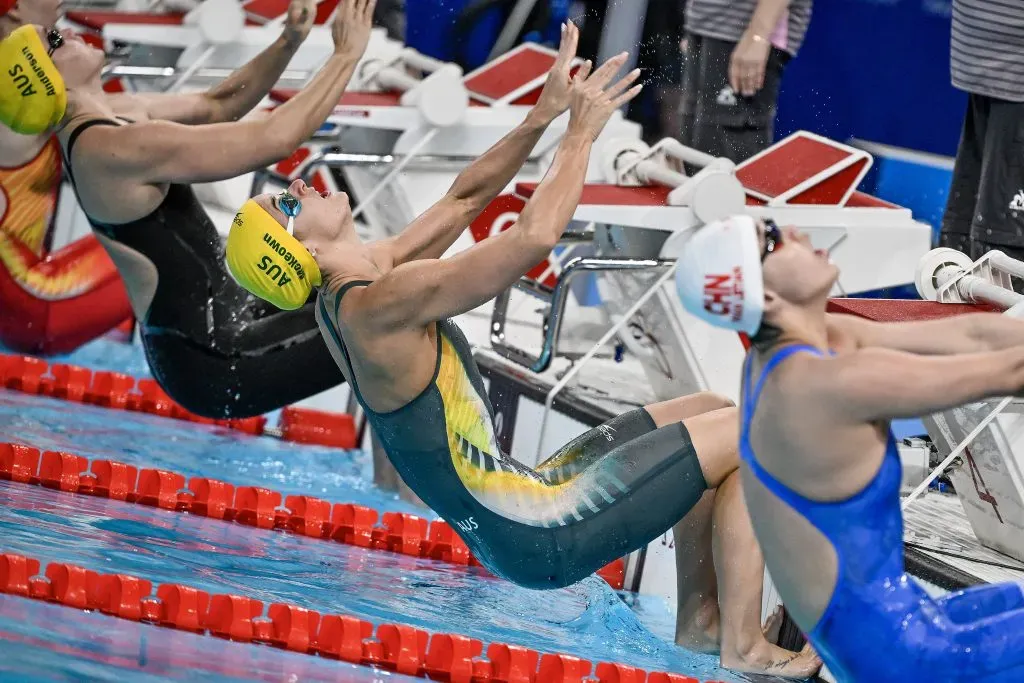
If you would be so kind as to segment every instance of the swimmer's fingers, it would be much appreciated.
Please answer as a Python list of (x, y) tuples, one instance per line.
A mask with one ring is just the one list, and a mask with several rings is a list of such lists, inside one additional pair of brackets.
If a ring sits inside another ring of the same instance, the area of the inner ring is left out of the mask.
[(643, 84), (637, 84), (626, 92), (613, 100), (612, 103), (615, 110), (634, 99), (643, 89)]
[(361, 23), (364, 19), (368, 0), (342, 0), (341, 5), (347, 9), (348, 19), (353, 22)]
[(632, 71), (615, 83), (606, 91), (609, 98), (613, 99), (617, 97), (634, 83), (639, 77), (642, 71), (638, 68)]
[(372, 21), (377, 3), (377, 0), (365, 0), (364, 5), (363, 12), (363, 17), (364, 21), (373, 23)]
[(603, 90), (626, 61), (629, 53), (623, 52), (608, 60), (602, 65), (588, 78), (586, 82), (588, 86), (592, 86)]
[(563, 70), (567, 70), (572, 60), (577, 55), (579, 32), (573, 21), (569, 20), (563, 24), (559, 52), (553, 69)]
[(581, 65), (572, 79), (574, 83), (581, 84), (587, 80), (593, 68), (593, 62), (590, 60), (585, 60)]

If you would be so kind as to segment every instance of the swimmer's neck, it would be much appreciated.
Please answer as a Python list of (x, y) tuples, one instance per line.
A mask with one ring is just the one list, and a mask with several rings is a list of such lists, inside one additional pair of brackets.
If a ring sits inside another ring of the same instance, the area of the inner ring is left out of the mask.
[(347, 283), (355, 281), (375, 281), (391, 270), (394, 265), (377, 258), (371, 249), (354, 247), (350, 242), (339, 240), (319, 249), (315, 258), (323, 275), (323, 284), (320, 290), (326, 295), (334, 295)]
[(79, 120), (101, 118), (112, 119), (116, 118), (116, 114), (100, 84), (97, 80), (97, 83), (77, 88), (69, 98), (68, 107), (69, 113), (61, 127), (67, 129), (72, 124)]
[(778, 315), (768, 322), (781, 330), (781, 334), (766, 353), (769, 354), (782, 347), (793, 345), (803, 345), (810, 346), (824, 353), (828, 353), (831, 349), (826, 316), (823, 305), (820, 311), (817, 307), (813, 309), (792, 307)]

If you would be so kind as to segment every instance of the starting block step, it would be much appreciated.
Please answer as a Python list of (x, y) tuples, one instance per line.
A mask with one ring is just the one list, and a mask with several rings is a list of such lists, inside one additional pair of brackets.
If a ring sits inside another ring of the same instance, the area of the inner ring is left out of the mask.
[(791, 205), (814, 205), (845, 206), (870, 168), (873, 159), (867, 152), (803, 131), (799, 131), (738, 165), (735, 172), (749, 195), (772, 206)]
[[(658, 185), (652, 185), (633, 187), (627, 187), (610, 184), (588, 184), (584, 186), (579, 205), (633, 206), (667, 206), (668, 195), (672, 192), (670, 188)], [(518, 183), (515, 189), (515, 194), (525, 199), (531, 198), (540, 183)]]
[[(528, 106), (536, 103), (547, 76), (557, 57), (556, 52), (537, 44), (525, 43), (465, 76), (462, 82), (470, 96), (470, 106), (479, 107), (507, 105)], [(397, 91), (383, 92), (345, 92), (337, 105), (343, 108), (401, 107), (402, 93)], [(278, 103), (286, 102), (298, 92), (294, 89), (272, 89), (269, 96)], [(259, 2), (282, 2), (282, 0), (255, 0)]]
[(171, 25), (176, 26), (181, 25), (185, 14), (178, 12), (160, 13), (144, 12), (94, 11), (68, 11), (65, 16), (70, 22), (95, 31), (102, 31), (107, 24)]
[[(557, 57), (557, 52), (533, 43), (525, 43), (468, 74), (464, 79), (464, 84), (471, 97), (487, 104), (534, 104), (547, 76)], [(531, 95), (535, 96), (533, 101), (528, 101)]]
[(849, 314), (877, 322), (901, 322), (922, 321), (947, 318), (971, 313), (996, 311), (996, 309), (984, 305), (966, 304), (947, 304), (929, 301), (915, 300), (888, 299), (837, 298), (829, 300), (827, 310), (831, 313)]

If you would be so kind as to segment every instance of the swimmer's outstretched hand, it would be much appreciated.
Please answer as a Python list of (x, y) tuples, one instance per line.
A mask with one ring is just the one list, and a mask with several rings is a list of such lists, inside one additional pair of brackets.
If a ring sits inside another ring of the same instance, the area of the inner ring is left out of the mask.
[(316, 0), (291, 0), (288, 7), (282, 36), (290, 47), (297, 48), (308, 36), (316, 18)]
[(336, 54), (343, 54), (357, 60), (361, 58), (367, 46), (372, 26), (372, 20), (377, 0), (343, 0), (339, 5), (331, 28)]
[(534, 110), (542, 119), (545, 123), (549, 123), (566, 111), (570, 106), (571, 77), (572, 62), (576, 55), (579, 37), (579, 30), (572, 21), (567, 21), (562, 27), (560, 47), (558, 55), (552, 68), (547, 77), (544, 87)]
[(608, 61), (591, 74), (589, 62), (584, 64), (573, 78), (570, 90), (570, 107), (571, 115), (568, 131), (588, 134), (596, 140), (614, 111), (636, 97), (642, 89), (642, 84), (632, 85), (640, 75), (640, 70), (636, 69), (613, 83), (613, 79), (627, 59), (629, 53), (622, 53)]

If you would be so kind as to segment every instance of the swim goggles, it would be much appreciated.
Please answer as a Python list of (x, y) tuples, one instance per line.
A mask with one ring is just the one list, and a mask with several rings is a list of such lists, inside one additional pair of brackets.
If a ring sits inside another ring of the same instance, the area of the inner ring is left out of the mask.
[(48, 47), (47, 55), (51, 57), (57, 49), (63, 46), (64, 42), (64, 38), (60, 32), (54, 28), (52, 28), (47, 31), (46, 36)]
[(275, 203), (278, 209), (286, 216), (288, 220), (286, 228), (289, 234), (294, 234), (294, 221), (301, 212), (302, 206), (300, 200), (286, 190), (278, 194), (275, 199)]
[(782, 246), (783, 242), (782, 231), (774, 221), (770, 218), (763, 219), (764, 227), (764, 231), (765, 245), (761, 255), (761, 262), (763, 263), (768, 255), (772, 253)]

